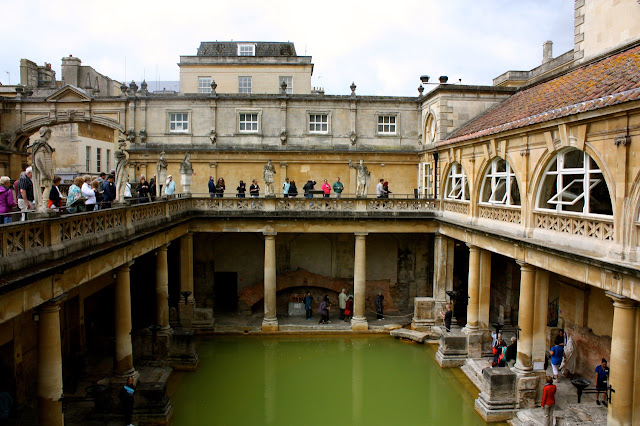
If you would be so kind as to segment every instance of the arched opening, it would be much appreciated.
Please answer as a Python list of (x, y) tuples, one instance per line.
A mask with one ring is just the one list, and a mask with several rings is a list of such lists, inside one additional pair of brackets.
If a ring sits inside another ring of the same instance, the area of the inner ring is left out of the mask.
[(447, 176), (445, 186), (444, 198), (450, 200), (470, 201), (470, 194), (467, 177), (464, 169), (459, 162), (452, 163)]
[(613, 216), (613, 210), (610, 193), (603, 175), (602, 171), (594, 159), (585, 152), (574, 149), (559, 152), (550, 162), (545, 169), (537, 194), (536, 209), (560, 213), (591, 214), (609, 216)]
[(479, 203), (483, 204), (499, 206), (515, 206), (519, 207), (521, 204), (520, 190), (516, 178), (515, 173), (508, 162), (500, 157), (496, 157), (491, 162), (486, 170), (482, 180)]

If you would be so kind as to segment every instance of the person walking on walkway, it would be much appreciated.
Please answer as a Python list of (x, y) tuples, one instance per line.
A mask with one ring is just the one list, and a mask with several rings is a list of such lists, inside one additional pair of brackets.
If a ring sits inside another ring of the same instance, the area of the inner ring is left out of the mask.
[(555, 405), (555, 401), (556, 385), (554, 385), (552, 377), (548, 376), (546, 378), (546, 384), (543, 389), (543, 392), (541, 405), (543, 409), (544, 413), (544, 426), (553, 426), (554, 423), (553, 418), (553, 414)]
[(340, 293), (338, 297), (339, 301), (340, 314), (339, 317), (340, 321), (345, 319), (345, 310), (346, 308), (347, 296), (345, 292), (347, 290), (343, 288), (341, 293)]
[(375, 301), (375, 305), (377, 316), (377, 320), (381, 320), (384, 319), (383, 312), (383, 305), (384, 297), (381, 291), (376, 295)]
[(559, 379), (559, 367), (562, 361), (563, 357), (564, 348), (562, 344), (557, 344), (550, 349), (551, 362), (554, 378), (557, 382)]
[(354, 296), (350, 295), (347, 300), (344, 314), (345, 314), (344, 322), (350, 322), (351, 319), (353, 314), (353, 297)]
[(328, 322), (329, 306), (329, 302), (328, 295), (325, 295), (318, 308), (318, 312), (321, 316), (319, 323), (320, 324), (327, 324)]
[(122, 388), (119, 395), (122, 408), (126, 425), (132, 426), (132, 419), (134, 404), (134, 398), (135, 390), (134, 379), (131, 375), (127, 379), (127, 383)]
[(313, 297), (311, 296), (311, 292), (307, 292), (307, 294), (304, 299), (304, 303), (306, 312), (306, 319), (311, 321), (312, 317), (312, 307)]
[[(602, 357), (601, 364), (595, 368), (596, 378), (596, 404), (598, 405), (603, 404), (605, 407), (608, 406), (607, 396), (608, 386), (609, 368), (607, 365), (607, 360)], [(602, 394), (602, 401), (601, 403), (599, 398), (601, 392)]]

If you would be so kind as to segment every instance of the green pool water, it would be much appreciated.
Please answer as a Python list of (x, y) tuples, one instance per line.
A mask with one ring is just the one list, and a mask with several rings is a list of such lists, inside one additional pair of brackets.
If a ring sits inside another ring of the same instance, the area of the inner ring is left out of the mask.
[(434, 360), (435, 347), (401, 342), (389, 336), (260, 337), (239, 336), (214, 338), (201, 341), (199, 347), (200, 365), (197, 371), (180, 375), (171, 396), (174, 412), (173, 425), (466, 425), (485, 424), (473, 409), (473, 402), (478, 393), (458, 369), (448, 370), (440, 369)]

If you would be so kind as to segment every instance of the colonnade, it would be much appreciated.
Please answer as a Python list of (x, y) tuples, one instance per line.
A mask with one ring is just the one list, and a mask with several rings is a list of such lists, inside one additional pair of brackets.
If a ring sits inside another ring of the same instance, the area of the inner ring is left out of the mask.
[[(64, 417), (62, 409), (63, 388), (60, 308), (66, 299), (66, 293), (41, 305), (37, 311), (38, 319), (38, 361), (37, 365), (38, 377), (37, 389), (39, 422), (44, 426), (60, 426), (64, 424)], [(137, 373), (134, 367), (131, 334), (132, 329), (130, 269), (135, 261), (130, 261), (116, 268), (114, 276), (115, 280), (114, 291), (115, 350), (114, 371), (115, 380), (125, 381), (130, 375), (137, 379)], [(159, 332), (168, 335), (172, 332), (169, 324), (168, 281), (167, 243), (157, 248), (156, 255), (156, 323), (161, 327)], [(180, 238), (180, 265), (193, 265), (192, 233)], [(190, 292), (190, 299), (185, 302), (193, 306), (193, 267), (181, 272), (180, 288), (182, 292)]]
[[(276, 294), (277, 290), (276, 281), (276, 245), (275, 240), (277, 232), (263, 232), (265, 244), (264, 257), (264, 316), (262, 324), (262, 330), (268, 332), (278, 331), (278, 322), (276, 312)], [(364, 331), (368, 330), (368, 323), (366, 317), (365, 305), (366, 291), (366, 241), (367, 233), (357, 232), (355, 236), (354, 284), (354, 314), (351, 321), (352, 330), (357, 331)]]

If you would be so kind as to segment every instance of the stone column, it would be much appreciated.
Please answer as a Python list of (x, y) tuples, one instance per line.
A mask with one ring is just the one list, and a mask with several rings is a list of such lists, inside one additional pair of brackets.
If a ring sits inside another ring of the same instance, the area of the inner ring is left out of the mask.
[(637, 303), (633, 300), (607, 291), (606, 295), (613, 299), (614, 308), (610, 362), (610, 385), (615, 392), (611, 395), (611, 402), (608, 408), (608, 424), (615, 425), (633, 425), (633, 410), (634, 406), (633, 395), (636, 348)]
[(60, 320), (59, 316), (60, 304), (66, 296), (62, 296), (46, 303), (39, 309), (38, 340), (38, 380), (37, 387), (39, 423), (44, 426), (55, 426), (64, 424), (64, 418), (62, 410), (62, 400), (63, 392)]
[(546, 350), (546, 334), (548, 314), (549, 272), (541, 269), (537, 269), (535, 275), (535, 298), (532, 350), (532, 366), (534, 371), (543, 371), (542, 378), (547, 374), (544, 371), (544, 365)]
[[(180, 296), (178, 304), (180, 324), (183, 328), (191, 328), (194, 313), (195, 303), (195, 299), (193, 277), (193, 233), (190, 232), (180, 237)], [(186, 291), (190, 293), (186, 300), (183, 295)]]
[(482, 330), (490, 330), (490, 304), (491, 282), (491, 252), (484, 250), (480, 250), (480, 257), (479, 287), (478, 294), (478, 328)]
[(533, 367), (532, 362), (533, 338), (534, 318), (535, 296), (535, 281), (536, 269), (534, 266), (518, 261), (521, 269), (520, 295), (518, 317), (519, 337), (516, 363), (513, 371), (517, 373), (517, 397), (519, 409), (532, 408), (536, 405), (538, 383), (538, 378), (532, 374)]
[(466, 329), (472, 331), (478, 330), (478, 302), (479, 292), (480, 270), (480, 249), (474, 245), (466, 244), (469, 248), (469, 265), (468, 288), (468, 294), (469, 296), (467, 312), (467, 322)]
[(161, 326), (160, 333), (166, 332), (170, 332), (169, 319), (168, 290), (168, 269), (167, 256), (168, 244), (164, 244), (159, 247), (156, 253), (157, 256), (156, 261), (156, 323)]
[(354, 315), (351, 323), (353, 331), (364, 331), (368, 330), (368, 323), (366, 317), (365, 307), (366, 289), (366, 239), (367, 233), (355, 233), (355, 249), (354, 272)]
[(436, 233), (434, 237), (434, 268), (433, 293), (433, 298), (437, 301), (441, 301), (446, 302), (447, 269), (448, 253), (448, 238), (438, 233)]
[(135, 372), (133, 365), (131, 333), (132, 328), (131, 313), (130, 272), (130, 267), (134, 262), (130, 262), (121, 266), (116, 269), (115, 300), (115, 356), (116, 354), (114, 369), (117, 376), (123, 377), (133, 375)]
[(533, 332), (533, 326), (535, 295), (535, 267), (526, 263), (517, 261), (521, 269), (520, 295), (519, 304), (518, 325), (520, 329), (518, 343), (517, 358), (515, 368), (517, 373), (528, 373), (532, 371), (532, 354)]
[(276, 253), (275, 232), (264, 232), (265, 241), (264, 262), (264, 316), (262, 324), (262, 331), (278, 331), (278, 322), (276, 312)]

